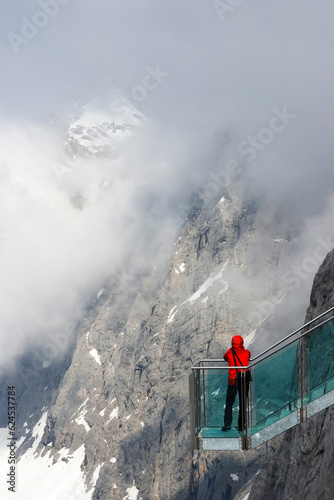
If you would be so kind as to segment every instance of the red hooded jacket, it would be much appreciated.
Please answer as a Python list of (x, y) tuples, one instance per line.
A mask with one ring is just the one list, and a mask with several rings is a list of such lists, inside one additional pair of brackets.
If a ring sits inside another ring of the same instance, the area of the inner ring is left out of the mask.
[[(243, 343), (244, 343), (243, 338), (239, 335), (237, 335), (232, 338), (232, 347), (235, 353), (235, 361), (233, 355), (231, 347), (222, 357), (228, 362), (229, 366), (248, 366), (251, 355), (250, 351), (245, 349)], [(229, 369), (228, 384), (231, 385), (235, 385), (235, 381), (237, 374), (237, 369)], [(239, 362), (238, 358), (240, 359), (241, 363)]]

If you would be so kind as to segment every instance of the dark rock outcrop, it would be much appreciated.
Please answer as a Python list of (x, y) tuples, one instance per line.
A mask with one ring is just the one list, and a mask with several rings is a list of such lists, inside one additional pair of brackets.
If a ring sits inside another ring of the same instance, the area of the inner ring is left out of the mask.
[[(334, 406), (326, 409), (285, 433), (282, 443), (277, 449), (272, 457), (261, 470), (252, 483), (237, 496), (235, 500), (241, 500), (246, 491), (251, 491), (248, 500), (256, 500), (269, 497), (273, 500), (312, 500), (316, 499), (331, 500), (334, 496), (334, 445), (333, 441), (334, 429)], [(314, 279), (311, 295), (310, 305), (307, 311), (306, 321), (311, 320), (334, 306), (334, 250), (329, 252)]]

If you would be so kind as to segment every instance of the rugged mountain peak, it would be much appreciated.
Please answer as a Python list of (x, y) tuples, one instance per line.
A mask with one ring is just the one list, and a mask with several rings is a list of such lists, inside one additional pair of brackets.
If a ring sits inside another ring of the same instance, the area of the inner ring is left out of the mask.
[(107, 158), (116, 156), (121, 142), (134, 135), (138, 129), (146, 120), (145, 116), (123, 96), (121, 92), (117, 90), (113, 90), (108, 94), (97, 96), (81, 108), (81, 116), (70, 125), (68, 132), (68, 139), (65, 145), (65, 151), (71, 157), (76, 155), (87, 156), (105, 157)]

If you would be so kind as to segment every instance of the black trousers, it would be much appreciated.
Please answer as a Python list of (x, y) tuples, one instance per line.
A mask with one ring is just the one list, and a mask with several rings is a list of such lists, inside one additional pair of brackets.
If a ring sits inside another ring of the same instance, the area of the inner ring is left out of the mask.
[(235, 399), (237, 392), (239, 396), (239, 409), (238, 426), (239, 430), (244, 430), (246, 421), (246, 411), (248, 396), (249, 388), (249, 384), (244, 384), (245, 392), (245, 398), (242, 397), (242, 388), (241, 386), (242, 382), (239, 378), (239, 382), (235, 385), (228, 385), (226, 398), (226, 402), (224, 420), (224, 425), (230, 427), (232, 423), (232, 409)]

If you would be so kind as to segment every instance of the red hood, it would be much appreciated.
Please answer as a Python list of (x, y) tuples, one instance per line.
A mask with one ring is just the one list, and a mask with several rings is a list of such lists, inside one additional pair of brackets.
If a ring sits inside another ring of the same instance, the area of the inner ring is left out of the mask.
[(239, 335), (237, 335), (232, 338), (232, 347), (239, 348), (243, 348), (244, 341), (242, 337)]

